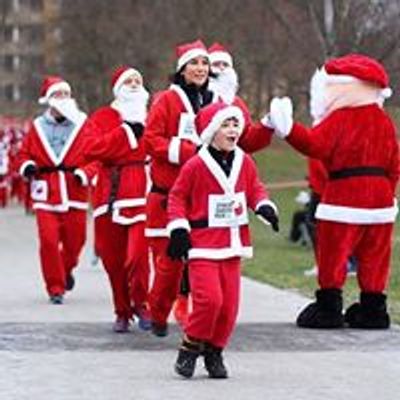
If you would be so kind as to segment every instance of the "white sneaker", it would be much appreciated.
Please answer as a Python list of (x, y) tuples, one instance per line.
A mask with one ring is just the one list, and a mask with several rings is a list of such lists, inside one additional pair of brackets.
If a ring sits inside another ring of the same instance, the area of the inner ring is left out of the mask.
[(315, 276), (319, 275), (318, 274), (318, 269), (317, 265), (314, 265), (313, 267), (304, 271), (304, 276), (310, 277)]

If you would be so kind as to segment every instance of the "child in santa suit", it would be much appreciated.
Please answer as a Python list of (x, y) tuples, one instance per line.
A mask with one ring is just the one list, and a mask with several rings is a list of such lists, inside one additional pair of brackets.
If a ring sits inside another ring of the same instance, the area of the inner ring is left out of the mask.
[(93, 193), (93, 202), (95, 225), (95, 249), (102, 260), (110, 281), (116, 318), (112, 329), (118, 333), (128, 332), (134, 313), (139, 319), (139, 327), (144, 330), (150, 329), (150, 316), (147, 304), (149, 277), (149, 266), (147, 241), (144, 235), (147, 178), (145, 170), (145, 153), (142, 137), (147, 110), (148, 93), (143, 84), (143, 78), (139, 71), (129, 66), (120, 66), (114, 72), (110, 81), (115, 99), (111, 104), (100, 108), (91, 115), (90, 119), (98, 128), (96, 136), (92, 138), (89, 148), (85, 156), (88, 161), (96, 160), (99, 162), (95, 187)]
[(228, 342), (234, 328), (237, 315), (239, 299), (241, 257), (252, 257), (249, 230), (247, 208), (249, 207), (268, 224), (278, 231), (278, 220), (276, 207), (269, 199), (263, 183), (258, 178), (255, 162), (236, 145), (245, 125), (242, 111), (237, 107), (218, 102), (202, 109), (196, 116), (196, 128), (205, 144), (198, 153), (184, 165), (169, 195), (168, 202), (168, 229), (170, 236), (168, 254), (173, 260), (189, 259), (189, 276), (193, 305), (175, 366), (176, 373), (188, 378), (193, 375), (197, 357), (204, 353), (205, 366), (211, 378), (226, 378), (228, 374), (223, 362), (222, 353)]
[[(390, 95), (387, 73), (382, 65), (375, 60), (364, 55), (352, 54), (327, 61), (322, 69), (317, 72), (312, 81), (311, 89), (311, 107), (313, 116), (317, 121), (312, 130), (292, 121), (292, 107), (289, 98), (275, 99), (271, 102), (270, 117), (277, 134), (302, 153), (321, 160), (328, 173), (328, 179), (316, 212), (317, 226), (317, 247), (318, 281), (320, 288), (316, 293), (316, 301), (305, 308), (298, 317), (297, 326), (311, 328), (339, 328), (346, 324), (353, 328), (386, 329), (391, 325), (387, 311), (385, 290), (388, 282), (393, 226), (397, 212), (397, 206), (394, 196), (399, 173), (399, 153), (394, 124), (382, 108), (384, 99)], [(360, 301), (352, 305), (342, 314), (342, 290), (346, 277), (346, 259), (353, 254), (358, 262), (357, 276), (360, 289)]]
[(65, 290), (71, 290), (74, 285), (73, 268), (77, 266), (80, 253), (86, 239), (86, 211), (88, 207), (87, 196), (88, 176), (92, 173), (93, 165), (89, 164), (84, 168), (78, 168), (84, 163), (84, 155), (86, 147), (86, 137), (91, 134), (92, 127), (85, 114), (80, 111), (71, 95), (70, 85), (60, 77), (50, 76), (44, 79), (41, 89), (39, 103), (48, 106), (45, 112), (34, 120), (24, 140), (18, 156), (19, 173), (30, 180), (31, 195), (35, 211), (39, 237), (41, 265), (47, 291), (53, 304), (62, 304)]

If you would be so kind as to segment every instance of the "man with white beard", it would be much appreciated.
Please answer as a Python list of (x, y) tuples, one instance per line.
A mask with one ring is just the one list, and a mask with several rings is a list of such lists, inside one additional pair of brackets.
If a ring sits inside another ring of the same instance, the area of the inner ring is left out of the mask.
[(114, 332), (124, 333), (129, 330), (131, 320), (135, 314), (139, 319), (139, 327), (144, 330), (150, 329), (150, 319), (147, 301), (149, 279), (148, 246), (144, 235), (146, 191), (147, 181), (145, 170), (145, 152), (142, 137), (147, 110), (148, 93), (144, 87), (142, 76), (139, 71), (129, 66), (121, 66), (114, 71), (111, 80), (114, 99), (110, 105), (104, 106), (94, 112), (90, 119), (97, 126), (97, 137), (94, 138), (86, 155), (88, 161), (98, 160), (99, 164), (97, 179), (92, 200), (95, 220), (95, 248), (102, 261), (109, 278), (113, 296), (114, 310), (116, 317), (113, 327)]
[(266, 115), (260, 121), (256, 122), (252, 121), (248, 107), (242, 98), (237, 95), (239, 87), (238, 76), (233, 66), (233, 59), (231, 55), (224, 46), (217, 42), (208, 48), (211, 71), (214, 76), (210, 76), (208, 88), (216, 94), (221, 101), (229, 105), (234, 105), (240, 108), (244, 114), (245, 122), (244, 132), (238, 145), (247, 153), (252, 153), (263, 149), (270, 144), (273, 132), (268, 125), (268, 119)]
[(88, 164), (83, 168), (77, 167), (85, 162), (83, 156), (87, 142), (86, 138), (91, 134), (91, 126), (83, 112), (79, 110), (75, 100), (71, 96), (71, 87), (65, 80), (57, 76), (47, 76), (41, 87), (39, 103), (48, 106), (44, 113), (34, 120), (23, 142), (18, 158), (19, 171), (21, 175), (30, 180), (31, 195), (35, 211), (39, 237), (41, 266), (47, 292), (52, 304), (62, 304), (65, 290), (72, 290), (74, 285), (73, 268), (77, 266), (79, 255), (86, 239), (86, 217), (88, 190), (88, 178), (93, 172), (94, 164)]

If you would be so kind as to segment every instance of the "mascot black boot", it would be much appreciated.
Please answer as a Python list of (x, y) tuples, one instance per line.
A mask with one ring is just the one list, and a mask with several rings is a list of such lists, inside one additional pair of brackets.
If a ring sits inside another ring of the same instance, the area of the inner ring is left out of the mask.
[(386, 303), (386, 295), (381, 293), (371, 293), (361, 292), (360, 297), (360, 302), (354, 303), (346, 310), (345, 317), (345, 322), (350, 328), (367, 329), (388, 329), (390, 326), (390, 317), (387, 312)]
[(316, 291), (316, 302), (309, 304), (299, 315), (296, 322), (298, 326), (303, 328), (324, 329), (329, 329), (342, 328), (344, 325), (344, 320), (342, 312), (343, 305), (342, 292), (340, 289), (321, 289)]
[(204, 364), (210, 378), (215, 379), (224, 379), (228, 378), (228, 373), (223, 361), (222, 353), (223, 349), (214, 346), (210, 344), (206, 344), (204, 351)]

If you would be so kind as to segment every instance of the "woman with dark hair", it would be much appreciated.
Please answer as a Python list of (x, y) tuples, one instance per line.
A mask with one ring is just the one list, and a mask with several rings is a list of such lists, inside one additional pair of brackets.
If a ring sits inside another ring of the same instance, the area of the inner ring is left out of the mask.
[(207, 49), (201, 39), (197, 41), (180, 45), (176, 49), (177, 60), (176, 71), (173, 76), (171, 86), (166, 90), (158, 94), (153, 102), (150, 110), (144, 135), (146, 150), (152, 159), (150, 171), (152, 182), (152, 186), (147, 199), (147, 221), (146, 232), (153, 255), (155, 271), (155, 276), (149, 299), (152, 319), (152, 332), (157, 336), (164, 336), (168, 334), (167, 320), (179, 289), (184, 263), (179, 260), (172, 261), (167, 255), (168, 236), (167, 227), (167, 196), (176, 179), (183, 164), (195, 154), (201, 144), (194, 125), (194, 118), (200, 109), (213, 101), (213, 94), (207, 89), (210, 70)]

